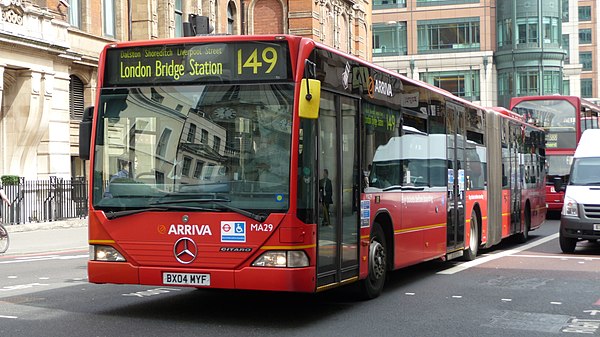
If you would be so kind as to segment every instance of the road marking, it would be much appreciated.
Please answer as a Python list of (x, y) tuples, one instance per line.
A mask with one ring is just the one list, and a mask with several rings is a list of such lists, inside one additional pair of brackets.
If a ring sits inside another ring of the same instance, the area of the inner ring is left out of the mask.
[(12, 319), (16, 319), (19, 317), (15, 316), (10, 316), (4, 315), (0, 315), (0, 318)]
[(517, 248), (491, 255), (476, 259), (472, 261), (466, 262), (443, 271), (437, 272), (437, 274), (446, 275), (451, 275), (468, 269), (487, 262), (507, 256), (515, 254), (537, 246), (552, 240), (557, 239), (560, 233), (556, 233), (552, 235), (535, 241)]
[(506, 302), (511, 302), (512, 300), (513, 299), (504, 298), (502, 299), (501, 300), (501, 301)]
[(67, 260), (84, 258), (88, 258), (90, 254), (83, 254), (81, 255), (65, 255), (67, 256), (53, 255), (41, 256), (21, 258), (17, 258), (13, 260), (4, 261), (0, 261), (0, 264), (11, 264), (18, 263), (33, 262), (53, 260)]
[(518, 254), (520, 255), (515, 255), (512, 257), (516, 257), (537, 258), (544, 258), (565, 260), (580, 260), (589, 261), (600, 260), (600, 257), (594, 257), (572, 256), (568, 256), (568, 257), (556, 255), (530, 255), (522, 254), (524, 255)]

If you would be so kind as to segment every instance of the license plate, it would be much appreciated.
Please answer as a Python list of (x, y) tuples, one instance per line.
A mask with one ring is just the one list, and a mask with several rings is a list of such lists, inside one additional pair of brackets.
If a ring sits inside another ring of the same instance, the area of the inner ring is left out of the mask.
[(179, 285), (202, 286), (210, 286), (210, 274), (185, 273), (163, 273), (163, 284), (168, 285)]
[(594, 224), (593, 227), (594, 231), (600, 231), (600, 224)]

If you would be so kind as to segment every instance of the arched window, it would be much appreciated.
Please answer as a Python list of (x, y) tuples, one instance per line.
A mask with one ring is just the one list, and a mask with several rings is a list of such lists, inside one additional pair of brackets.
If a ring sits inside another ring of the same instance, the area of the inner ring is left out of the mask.
[(227, 33), (230, 34), (234, 34), (235, 32), (235, 20), (236, 10), (233, 2), (231, 1), (230, 1), (227, 8)]
[(84, 84), (82, 80), (78, 77), (74, 75), (70, 75), (69, 92), (69, 102), (70, 118), (73, 120), (82, 120), (84, 108)]

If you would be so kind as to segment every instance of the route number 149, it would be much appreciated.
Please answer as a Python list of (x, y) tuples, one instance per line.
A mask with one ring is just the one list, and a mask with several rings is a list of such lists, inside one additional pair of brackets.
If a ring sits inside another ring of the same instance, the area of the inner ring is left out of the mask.
[(238, 49), (237, 58), (238, 56), (237, 64), (238, 62), (238, 75), (242, 75), (245, 69), (252, 69), (252, 74), (258, 74), (259, 70), (263, 71), (262, 70), (264, 62), (268, 67), (264, 72), (264, 74), (269, 74), (273, 69), (277, 63), (278, 57), (277, 52), (273, 47), (268, 47), (263, 49), (259, 56), (259, 52), (256, 48), (248, 55), (243, 55), (243, 49)]

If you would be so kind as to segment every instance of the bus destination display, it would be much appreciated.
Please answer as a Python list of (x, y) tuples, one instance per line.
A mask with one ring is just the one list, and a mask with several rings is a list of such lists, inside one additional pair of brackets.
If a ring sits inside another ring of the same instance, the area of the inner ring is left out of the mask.
[(119, 86), (159, 84), (172, 83), (206, 83), (238, 81), (291, 80), (291, 70), (287, 43), (257, 42), (239, 43), (216, 43), (154, 46), (109, 49), (106, 54), (104, 87)]

